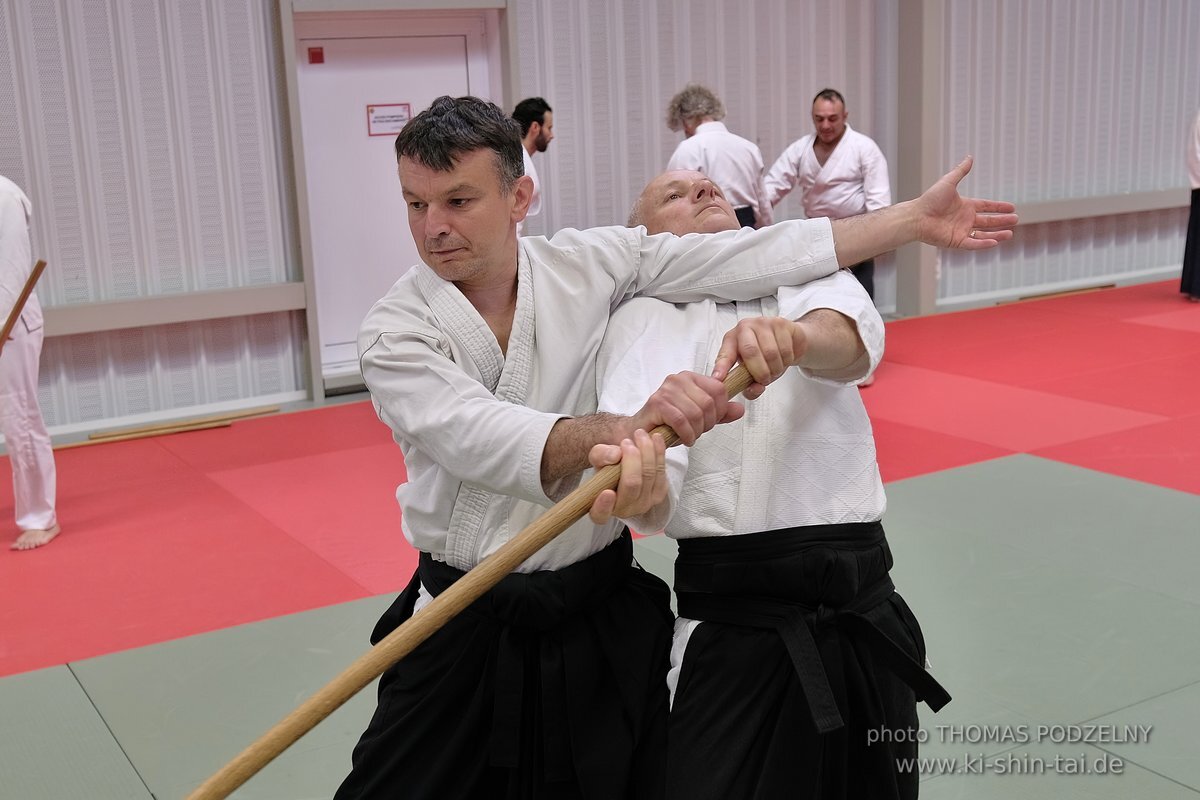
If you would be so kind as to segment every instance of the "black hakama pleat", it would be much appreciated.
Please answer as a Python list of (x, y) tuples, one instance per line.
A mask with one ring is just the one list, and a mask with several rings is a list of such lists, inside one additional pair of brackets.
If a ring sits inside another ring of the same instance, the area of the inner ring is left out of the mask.
[(899, 768), (897, 759), (916, 757), (918, 729), (916, 702), (922, 698), (936, 710), (950, 697), (924, 669), (925, 647), (919, 624), (887, 576), (893, 561), (879, 523), (789, 529), (748, 535), (682, 540), (675, 570), (680, 617), (707, 620), (692, 633), (685, 652), (670, 718), (668, 754), (668, 797), (674, 800), (800, 800), (897, 800), (917, 797), (919, 774)]
[[(667, 697), (664, 675), (668, 667), (672, 619), (667, 585), (633, 564), (629, 533), (594, 556), (560, 570), (511, 575), (384, 674), (380, 681), (377, 711), (353, 752), (353, 768), (335, 799), (368, 798), (611, 800), (663, 798)], [(380, 640), (411, 616), (421, 582), (435, 596), (464, 574), (423, 554), (416, 576), (378, 623), (371, 642)]]
[(1184, 254), (1180, 292), (1192, 298), (1200, 299), (1200, 187), (1191, 191), (1191, 203)]

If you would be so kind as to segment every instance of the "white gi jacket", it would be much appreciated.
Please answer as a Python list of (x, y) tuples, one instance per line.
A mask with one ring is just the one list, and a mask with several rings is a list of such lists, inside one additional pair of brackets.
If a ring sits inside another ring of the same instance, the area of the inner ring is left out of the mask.
[[(855, 321), (867, 354), (838, 375), (790, 368), (757, 399), (746, 403), (745, 417), (704, 433), (692, 448), (674, 447), (668, 451), (669, 504), (674, 508), (665, 532), (675, 538), (747, 534), (804, 525), (870, 522), (881, 518), (886, 506), (871, 427), (857, 388), (845, 384), (863, 380), (878, 364), (883, 352), (884, 331), (881, 317), (860, 283), (845, 270), (829, 277), (752, 302), (673, 305), (651, 298), (635, 298), (615, 311), (597, 362), (600, 410), (618, 413), (637, 407), (635, 398), (649, 386), (658, 387), (662, 376), (685, 369), (710, 374), (723, 335), (743, 317), (776, 315), (796, 319), (817, 308), (834, 308)], [(673, 702), (688, 641), (700, 622), (680, 617), (675, 625), (667, 684)]]
[(847, 126), (844, 135), (822, 167), (813, 150), (815, 134), (808, 135), (790, 145), (774, 163), (765, 178), (766, 195), (771, 205), (777, 205), (793, 188), (799, 187), (804, 213), (807, 218), (827, 217), (840, 219), (891, 206), (890, 184), (886, 160), (875, 141)]
[(702, 302), (676, 306), (653, 298), (634, 298), (615, 311), (597, 362), (600, 410), (623, 414), (635, 411), (666, 375), (683, 370), (710, 373), (723, 336), (740, 318), (780, 315), (795, 320), (818, 308), (835, 309), (855, 321), (867, 355), (838, 374), (789, 369), (757, 400), (747, 402), (744, 418), (704, 433), (692, 448), (674, 447), (667, 452), (673, 512), (665, 531), (674, 538), (746, 534), (806, 525), (866, 522), (881, 519), (886, 503), (870, 422), (855, 384), (867, 376), (883, 356), (884, 330), (880, 315), (859, 282), (845, 270), (801, 287), (781, 289), (777, 298), (735, 303)]
[(699, 125), (694, 135), (680, 142), (667, 165), (666, 170), (694, 170), (704, 174), (720, 187), (734, 208), (749, 206), (755, 213), (757, 226), (764, 227), (772, 223), (771, 206), (763, 187), (764, 163), (760, 149), (753, 142), (729, 132), (723, 123), (713, 121)]
[(521, 235), (526, 221), (539, 214), (542, 206), (539, 176), (533, 162), (532, 158), (523, 145), (522, 150), (525, 174), (531, 177), (533, 184), (533, 193), (531, 202), (525, 218), (518, 226), (518, 235)]
[[(457, 288), (421, 263), (408, 272), (368, 313), (359, 334), (361, 369), (381, 419), (390, 426), (405, 458), (408, 480), (397, 489), (404, 535), (413, 546), (459, 569), (469, 569), (510, 539), (577, 483), (566, 480), (547, 497), (540, 480), (541, 457), (550, 429), (559, 418), (596, 412), (595, 360), (612, 311), (621, 301), (637, 294), (651, 294), (679, 302), (707, 298), (749, 299), (833, 272), (837, 267), (829, 221), (794, 221), (770, 228), (678, 237), (668, 234), (647, 237), (644, 228), (565, 229), (550, 239), (531, 237), (519, 239), (517, 304), (506, 359), (480, 315)], [(581, 560), (612, 542), (620, 528), (617, 523), (596, 527), (586, 517), (521, 566), (521, 571), (557, 568)], [(642, 520), (640, 529), (657, 529)]]

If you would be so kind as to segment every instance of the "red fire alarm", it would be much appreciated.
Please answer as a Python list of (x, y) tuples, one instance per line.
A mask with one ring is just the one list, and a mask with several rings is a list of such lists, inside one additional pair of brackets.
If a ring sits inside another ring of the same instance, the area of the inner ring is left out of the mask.
[(308, 50), (308, 59), (310, 64), (324, 64), (324, 58), (323, 47), (310, 47)]

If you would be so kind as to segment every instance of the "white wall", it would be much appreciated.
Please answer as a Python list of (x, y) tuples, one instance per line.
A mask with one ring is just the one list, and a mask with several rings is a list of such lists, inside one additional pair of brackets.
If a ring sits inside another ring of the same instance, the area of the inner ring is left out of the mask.
[[(24, 187), (34, 203), (34, 252), (50, 264), (37, 289), (44, 306), (57, 307), (280, 283), (298, 278), (285, 192), (286, 125), (282, 123), (277, 18), (272, 0), (211, 0), (204, 2), (138, 0), (4, 0), (0, 14), (0, 171)], [(296, 311), (270, 315), (50, 338), (44, 348), (40, 396), (47, 422), (56, 429), (138, 413), (187, 408), (278, 394), (302, 396), (305, 380)]]
[[(948, 164), (969, 151), (978, 157), (969, 187), (971, 192), (1011, 198), (1019, 204), (1111, 196), (1170, 189), (1187, 185), (1183, 145), (1200, 101), (1200, 3), (1189, 0), (951, 0), (947, 2), (944, 155)], [(949, 252), (943, 256), (939, 306), (1008, 297), (1140, 277), (1168, 277), (1179, 274), (1187, 216), (1185, 208), (1162, 209), (1022, 226), (1013, 244), (981, 255)]]

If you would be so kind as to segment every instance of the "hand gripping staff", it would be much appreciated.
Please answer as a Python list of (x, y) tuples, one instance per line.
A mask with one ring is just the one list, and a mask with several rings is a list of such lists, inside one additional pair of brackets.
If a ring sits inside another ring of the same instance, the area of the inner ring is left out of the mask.
[[(586, 514), (600, 493), (617, 486), (620, 475), (620, 464), (603, 467), (588, 481), (569, 494), (368, 651), (209, 778), (188, 796), (187, 800), (213, 800), (225, 798), (326, 717), (409, 653), (540, 549)], [(732, 398), (742, 393), (753, 381), (744, 366), (738, 365), (724, 380), (727, 396)], [(661, 425), (651, 432), (661, 434), (668, 447), (679, 443), (679, 438), (669, 426)]]
[(6, 320), (3, 328), (0, 332), (0, 352), (8, 340), (12, 330), (20, 316), (29, 297), (46, 266), (45, 260), (39, 260), (35, 265)]

